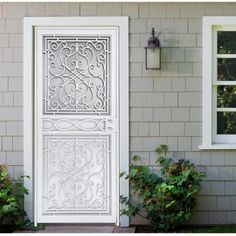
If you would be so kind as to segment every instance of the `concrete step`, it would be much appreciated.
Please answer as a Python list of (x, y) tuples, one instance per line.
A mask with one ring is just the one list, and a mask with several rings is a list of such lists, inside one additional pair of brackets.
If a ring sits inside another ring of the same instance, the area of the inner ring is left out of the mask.
[(14, 233), (133, 233), (135, 232), (135, 228), (133, 227), (119, 227), (112, 225), (98, 225), (100, 224), (92, 225), (87, 225), (69, 224), (46, 224), (44, 230), (33, 231), (25, 230), (17, 231)]

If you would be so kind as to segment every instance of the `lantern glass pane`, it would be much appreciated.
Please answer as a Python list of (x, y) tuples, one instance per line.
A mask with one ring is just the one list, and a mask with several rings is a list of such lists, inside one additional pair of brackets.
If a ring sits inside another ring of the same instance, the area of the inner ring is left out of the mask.
[(147, 48), (146, 51), (147, 55), (146, 60), (147, 66), (146, 64), (147, 69), (156, 69), (160, 68), (160, 48)]

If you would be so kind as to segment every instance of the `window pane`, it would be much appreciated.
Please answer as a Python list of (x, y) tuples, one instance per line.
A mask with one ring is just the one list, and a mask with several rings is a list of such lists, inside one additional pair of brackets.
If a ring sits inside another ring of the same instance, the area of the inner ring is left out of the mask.
[(217, 34), (217, 53), (220, 54), (236, 54), (236, 32), (232, 31), (218, 31)]
[(217, 86), (217, 107), (223, 107), (221, 108), (228, 107), (236, 107), (236, 86)]
[(234, 112), (217, 112), (217, 134), (236, 134), (236, 113)]
[(236, 58), (220, 58), (218, 59), (217, 68), (217, 79), (220, 81), (235, 81), (236, 79)]

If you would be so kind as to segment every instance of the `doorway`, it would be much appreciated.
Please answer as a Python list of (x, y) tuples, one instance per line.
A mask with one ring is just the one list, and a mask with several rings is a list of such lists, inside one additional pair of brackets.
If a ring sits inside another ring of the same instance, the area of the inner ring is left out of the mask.
[(127, 217), (119, 218), (119, 194), (128, 196), (128, 184), (126, 180), (119, 179), (119, 172), (128, 170), (128, 30), (128, 17), (77, 17), (69, 18), (51, 17), (49, 18), (25, 18), (25, 39), (24, 84), (25, 114), (24, 118), (25, 126), (24, 163), (25, 173), (32, 178), (24, 183), (30, 191), (30, 195), (25, 200), (26, 210), (29, 216), (36, 223), (113, 223), (126, 226), (128, 221)]

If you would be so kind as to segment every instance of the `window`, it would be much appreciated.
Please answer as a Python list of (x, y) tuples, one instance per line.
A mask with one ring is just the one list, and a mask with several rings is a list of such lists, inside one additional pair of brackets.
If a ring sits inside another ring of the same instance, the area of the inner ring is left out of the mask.
[(204, 17), (203, 20), (203, 142), (199, 149), (236, 149), (236, 17)]

